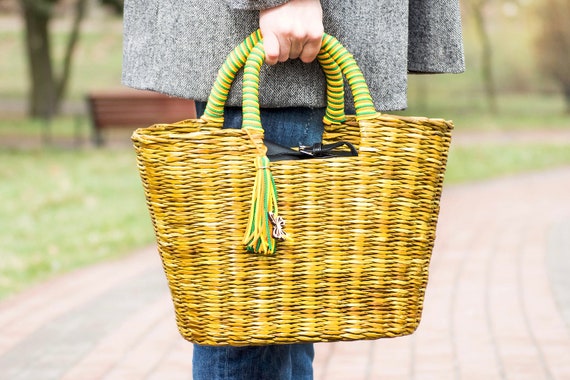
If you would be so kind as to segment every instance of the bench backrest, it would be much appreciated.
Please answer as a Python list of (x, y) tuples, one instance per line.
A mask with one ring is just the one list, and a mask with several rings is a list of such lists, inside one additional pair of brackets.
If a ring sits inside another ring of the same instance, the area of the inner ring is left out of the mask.
[(147, 91), (132, 91), (122, 91), (103, 93), (92, 93), (87, 96), (88, 103), (93, 124), (96, 129), (101, 129), (119, 127), (133, 127), (131, 128), (143, 127), (158, 123), (171, 123), (186, 119), (196, 118), (196, 113), (194, 101), (186, 99), (171, 97), (158, 93)]

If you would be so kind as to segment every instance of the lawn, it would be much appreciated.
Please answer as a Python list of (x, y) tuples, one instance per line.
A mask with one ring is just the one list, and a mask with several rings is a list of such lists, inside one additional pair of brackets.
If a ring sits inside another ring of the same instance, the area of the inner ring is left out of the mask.
[(37, 150), (0, 150), (0, 197), (4, 200), (0, 204), (0, 246), (2, 250), (2, 259), (0, 263), (0, 298), (58, 273), (113, 257), (151, 243), (153, 239), (151, 225), (144, 203), (144, 196), (136, 168), (135, 157), (131, 148), (96, 150), (43, 149)]
[(554, 168), (570, 164), (570, 141), (564, 143), (556, 144), (533, 143), (515, 144), (494, 144), (465, 146), (453, 145), (450, 150), (446, 175), (446, 185), (451, 185), (491, 179), (503, 176)]

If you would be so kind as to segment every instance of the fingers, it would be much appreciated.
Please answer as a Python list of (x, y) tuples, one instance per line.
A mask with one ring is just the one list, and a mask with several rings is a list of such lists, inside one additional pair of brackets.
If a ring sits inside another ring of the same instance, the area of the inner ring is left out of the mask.
[(278, 39), (273, 33), (268, 33), (263, 40), (263, 44), (265, 52), (265, 63), (269, 65), (274, 65), (279, 61), (280, 57), (280, 44)]
[(272, 8), (260, 10), (259, 23), (263, 37), (266, 56), (266, 63), (270, 65), (290, 59), (300, 59), (307, 64), (315, 59), (320, 49), (322, 37), (324, 32), (321, 0), (290, 0), (280, 5)]
[(284, 62), (290, 59), (300, 59), (306, 63), (310, 63), (316, 58), (321, 46), (323, 32), (318, 32), (311, 35), (305, 34), (284, 33), (280, 35), (273, 33), (264, 34), (264, 47), (266, 58), (265, 62), (269, 65), (273, 65), (279, 62)]
[(290, 48), (288, 58), (293, 59), (297, 59), (301, 55), (304, 48), (303, 42), (301, 40), (295, 39), (291, 39), (289, 42)]
[(313, 61), (317, 56), (321, 48), (323, 32), (317, 35), (319, 36), (314, 36), (307, 40), (300, 53), (298, 57), (305, 63), (309, 63)]

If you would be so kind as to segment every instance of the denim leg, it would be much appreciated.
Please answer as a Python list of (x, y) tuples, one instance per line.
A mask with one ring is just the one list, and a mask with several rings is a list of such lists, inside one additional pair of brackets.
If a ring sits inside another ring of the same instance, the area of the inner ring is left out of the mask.
[[(288, 108), (267, 108), (261, 109), (261, 117), (262, 125), (265, 131), (265, 138), (270, 141), (286, 146), (295, 147), (301, 145), (310, 145), (322, 141), (323, 125), (322, 120), (325, 113), (325, 108), (290, 107)], [(226, 107), (224, 113), (224, 128), (233, 128), (237, 129), (241, 128), (242, 118), (242, 111), (241, 107)], [(202, 115), (205, 108), (206, 103), (202, 102), (196, 102), (197, 115)]]
[(290, 351), (292, 367), (291, 368), (291, 380), (313, 380), (313, 367), (312, 365), (315, 353), (313, 344), (306, 343), (304, 344), (297, 344), (291, 345), (291, 349)]
[(313, 344), (269, 345), (265, 346), (223, 347), (202, 346), (194, 344), (193, 364), (193, 380), (313, 380), (312, 362), (314, 355)]
[[(193, 363), (193, 380), (313, 380), (312, 364), (314, 356), (314, 349), (313, 344), (301, 344), (231, 347), (221, 347), (203, 346), (194, 344)], [(293, 107), (277, 109), (261, 109), (261, 117), (266, 139), (285, 146), (311, 145), (322, 140), (324, 108)], [(240, 107), (226, 107), (224, 114), (224, 128), (241, 128), (242, 115)], [(202, 102), (196, 102), (197, 115), (202, 115), (206, 104)]]

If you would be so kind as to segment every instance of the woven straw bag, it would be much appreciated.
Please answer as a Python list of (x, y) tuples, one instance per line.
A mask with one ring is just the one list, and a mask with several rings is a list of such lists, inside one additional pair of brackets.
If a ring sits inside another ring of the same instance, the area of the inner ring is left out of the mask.
[[(359, 156), (268, 162), (262, 140), (257, 88), (264, 55), (258, 30), (232, 52), (222, 67), (202, 118), (138, 129), (133, 134), (139, 169), (163, 264), (173, 299), (178, 327), (184, 339), (206, 345), (250, 345), (373, 339), (411, 334), (419, 325), (439, 209), (439, 203), (452, 125), (446, 120), (383, 115), (375, 111), (364, 79), (352, 56), (332, 37), (325, 34), (319, 58), (327, 79), (328, 105), (323, 142), (349, 141), (358, 148)], [(222, 129), (223, 107), (235, 75), (244, 65), (243, 126), (242, 130)], [(343, 74), (349, 84), (356, 104), (356, 115), (343, 115)]]

